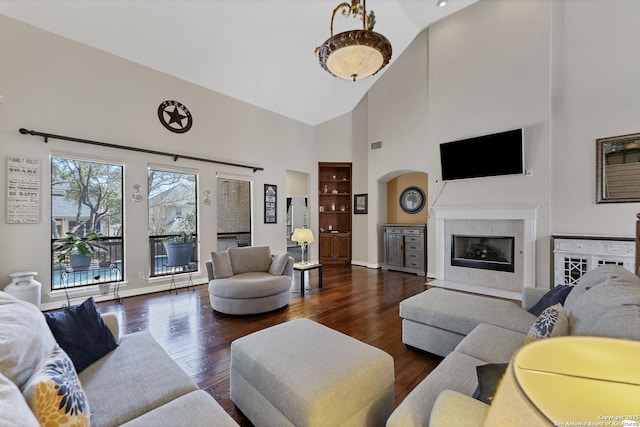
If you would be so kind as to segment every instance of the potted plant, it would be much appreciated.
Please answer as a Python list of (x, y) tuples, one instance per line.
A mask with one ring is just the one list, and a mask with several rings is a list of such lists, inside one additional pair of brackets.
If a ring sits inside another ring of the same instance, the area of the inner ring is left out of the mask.
[(53, 250), (59, 251), (58, 257), (58, 261), (63, 262), (68, 259), (73, 269), (79, 271), (88, 269), (94, 252), (107, 249), (103, 245), (99, 243), (100, 238), (104, 236), (98, 232), (89, 232), (83, 238), (72, 232), (67, 232), (65, 238), (58, 241)]
[(191, 241), (191, 234), (184, 230), (180, 235), (168, 237), (164, 242), (163, 241), (167, 255), (167, 265), (175, 267), (188, 265), (191, 260), (193, 249), (193, 245)]

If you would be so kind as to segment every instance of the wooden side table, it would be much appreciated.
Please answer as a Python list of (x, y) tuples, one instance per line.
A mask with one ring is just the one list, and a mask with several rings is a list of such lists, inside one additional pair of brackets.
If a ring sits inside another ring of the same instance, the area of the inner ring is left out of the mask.
[(294, 271), (300, 271), (300, 291), (303, 297), (304, 296), (305, 290), (305, 272), (317, 269), (319, 270), (319, 288), (322, 289), (322, 273), (323, 265), (318, 263), (319, 264), (314, 264), (308, 263), (304, 264), (300, 263), (294, 263)]

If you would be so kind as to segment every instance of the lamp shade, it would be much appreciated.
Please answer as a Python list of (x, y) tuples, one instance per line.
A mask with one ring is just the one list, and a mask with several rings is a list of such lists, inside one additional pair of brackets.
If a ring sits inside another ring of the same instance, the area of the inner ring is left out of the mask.
[(338, 34), (330, 38), (319, 48), (319, 60), (322, 67), (327, 71), (335, 76), (349, 80), (358, 80), (375, 74), (390, 61), (392, 51), (390, 42), (381, 34), (366, 30), (353, 30)]
[(640, 342), (622, 339), (580, 336), (570, 336), (538, 340), (521, 348), (514, 356), (494, 398), (484, 426), (530, 425), (534, 426), (573, 425), (621, 425), (632, 418), (614, 418), (629, 415), (639, 417), (638, 406), (640, 399), (640, 365), (637, 361), (640, 351)]
[[(375, 14), (371, 10), (367, 15), (366, 0), (352, 0), (351, 4), (344, 2), (338, 5), (333, 11), (330, 30), (330, 38), (316, 49), (320, 65), (328, 72), (337, 77), (355, 81), (375, 74), (390, 62), (392, 51), (391, 43), (383, 35), (373, 31), (375, 23)], [(339, 11), (344, 18), (352, 15), (362, 20), (363, 26), (362, 30), (355, 30), (347, 31), (334, 35), (333, 30), (334, 18)]]
[(291, 239), (291, 240), (296, 242), (299, 243), (309, 243), (314, 242), (314, 237), (312, 232), (310, 229), (302, 228), (296, 228), (293, 233)]

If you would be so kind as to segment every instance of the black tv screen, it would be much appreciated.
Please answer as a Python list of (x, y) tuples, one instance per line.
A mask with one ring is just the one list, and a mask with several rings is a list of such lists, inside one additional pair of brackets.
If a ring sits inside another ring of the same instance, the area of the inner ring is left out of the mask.
[(440, 149), (442, 176), (443, 181), (460, 179), (524, 173), (523, 146), (522, 129), (517, 129), (504, 132), (445, 143), (440, 144)]

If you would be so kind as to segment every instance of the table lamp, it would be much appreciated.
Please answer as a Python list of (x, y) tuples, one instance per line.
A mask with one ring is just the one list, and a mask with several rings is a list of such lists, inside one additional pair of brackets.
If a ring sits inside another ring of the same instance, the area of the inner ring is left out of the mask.
[(305, 259), (305, 249), (307, 244), (314, 242), (314, 238), (311, 230), (304, 228), (296, 228), (292, 235), (291, 240), (299, 243), (302, 249), (302, 264), (306, 264)]
[(503, 378), (493, 401), (484, 425), (492, 427), (511, 426), (607, 425), (630, 426), (640, 425), (640, 366), (637, 361), (640, 353), (640, 342), (624, 339), (584, 336), (568, 336), (538, 340), (520, 348), (513, 358)]

